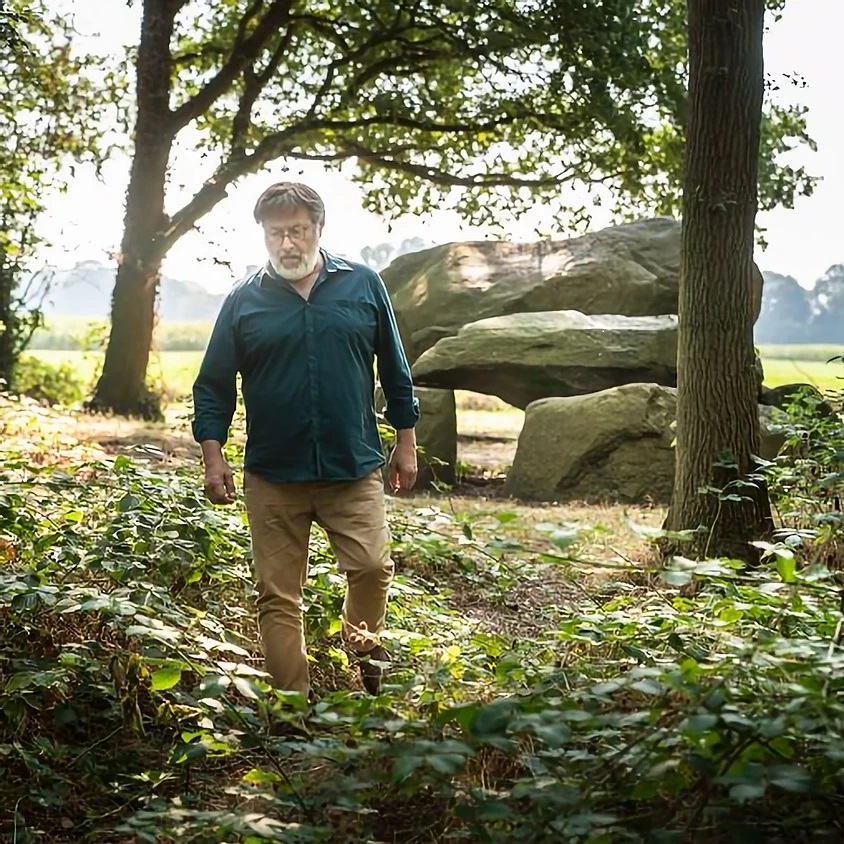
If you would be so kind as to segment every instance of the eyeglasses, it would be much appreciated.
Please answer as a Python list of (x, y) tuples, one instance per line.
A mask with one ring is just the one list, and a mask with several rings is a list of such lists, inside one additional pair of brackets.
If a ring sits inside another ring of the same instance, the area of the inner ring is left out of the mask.
[(275, 228), (270, 228), (269, 233), (273, 238), (278, 238), (282, 244), (287, 237), (293, 242), (300, 242), (306, 239), (309, 235), (311, 231), (311, 226), (305, 226), (297, 225), (289, 229)]

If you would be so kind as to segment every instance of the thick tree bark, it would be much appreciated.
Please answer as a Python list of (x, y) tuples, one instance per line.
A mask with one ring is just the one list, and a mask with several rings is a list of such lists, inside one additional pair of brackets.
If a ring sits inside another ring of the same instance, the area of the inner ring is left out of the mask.
[(764, 0), (688, 0), (690, 80), (679, 314), (678, 363), (677, 456), (674, 493), (666, 525), (669, 530), (697, 530), (694, 555), (729, 556), (754, 562), (759, 555), (750, 544), (771, 530), (771, 509), (764, 483), (752, 480), (760, 442), (751, 304), (759, 147), (764, 79), (763, 50)]
[(159, 399), (148, 390), (146, 377), (155, 319), (155, 306), (164, 251), (158, 242), (169, 223), (164, 209), (167, 169), (176, 130), (170, 106), (171, 64), (170, 44), (176, 13), (185, 0), (157, 0), (145, 3), (137, 64), (137, 116), (134, 134), (135, 146), (127, 195), (123, 237), (112, 303), (111, 327), (101, 376), (88, 406), (92, 410), (153, 418), (160, 415)]

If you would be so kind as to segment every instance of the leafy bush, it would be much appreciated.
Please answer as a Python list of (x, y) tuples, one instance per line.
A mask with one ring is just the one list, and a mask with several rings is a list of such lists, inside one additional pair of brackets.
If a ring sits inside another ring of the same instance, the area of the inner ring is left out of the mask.
[(43, 361), (31, 355), (23, 355), (15, 368), (16, 377), (16, 391), (20, 394), (48, 404), (69, 406), (78, 403), (83, 399), (88, 385), (78, 376), (74, 367), (67, 363), (55, 365)]
[(841, 414), (842, 394), (823, 397), (811, 389), (804, 389), (793, 396), (779, 426), (786, 440), (778, 465), (770, 475), (770, 487), (774, 503), (779, 511), (783, 537), (791, 547), (799, 548), (809, 562), (822, 562), (829, 567), (838, 570), (844, 568), (844, 516), (841, 505), (844, 494), (844, 425)]
[[(315, 533), (306, 601), (314, 683), (321, 699), (314, 706), (269, 688), (256, 647), (248, 538), (242, 511), (207, 507), (194, 474), (120, 457), (64, 455), (44, 445), (33, 460), (31, 419), (14, 431), (5, 413), (0, 504), (0, 758), (0, 829), (19, 843), (40, 840), (174, 842), (532, 842), (840, 842), (844, 802), (844, 665), (841, 586), (815, 543), (819, 535), (794, 543), (799, 521), (824, 525), (820, 510), (806, 511), (784, 464), (777, 492), (787, 531), (755, 571), (729, 560), (676, 560), (664, 570), (591, 554), (586, 526), (544, 526), (528, 534), (514, 512), (464, 513), (409, 506), (392, 518), (397, 576), (388, 618), (395, 668), (381, 698), (362, 695), (339, 638), (343, 583), (322, 532)], [(483, 607), (514, 605), (515, 630), (489, 625)], [(548, 584), (565, 579), (576, 588), (577, 599), (555, 601)], [(269, 719), (288, 723), (293, 735), (272, 737), (265, 728)], [(795, 411), (784, 424), (803, 425)]]

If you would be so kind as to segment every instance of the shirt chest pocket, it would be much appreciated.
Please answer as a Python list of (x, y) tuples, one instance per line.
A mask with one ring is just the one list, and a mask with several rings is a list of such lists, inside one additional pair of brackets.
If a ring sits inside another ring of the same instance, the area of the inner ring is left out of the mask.
[(323, 331), (336, 338), (351, 343), (356, 342), (363, 342), (369, 345), (374, 344), (378, 327), (378, 315), (374, 304), (359, 300), (344, 300), (340, 299), (325, 304), (320, 315)]

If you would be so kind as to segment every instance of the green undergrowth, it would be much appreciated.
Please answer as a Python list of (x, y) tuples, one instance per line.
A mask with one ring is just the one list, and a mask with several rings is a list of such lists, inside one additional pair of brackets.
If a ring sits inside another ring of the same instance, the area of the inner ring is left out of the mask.
[[(518, 516), (505, 509), (472, 515), (434, 507), (405, 509), (393, 518), (397, 575), (388, 618), (395, 664), (379, 698), (365, 696), (339, 637), (343, 584), (323, 536), (316, 533), (305, 607), (318, 702), (310, 706), (267, 685), (256, 641), (247, 526), (241, 508), (213, 509), (203, 502), (195, 473), (136, 459), (85, 454), (53, 432), (4, 430), (0, 498), (0, 837), (12, 842), (532, 842), (840, 842), (844, 825), (844, 656), (842, 652), (842, 592), (836, 576), (844, 438), (840, 423), (794, 412), (787, 426), (792, 452), (772, 482), (785, 528), (759, 570), (728, 560), (675, 560), (665, 569), (592, 555), (585, 525), (540, 525), (527, 540)], [(515, 631), (486, 616), (498, 605), (518, 614), (526, 606)], [(270, 736), (268, 722), (289, 722), (289, 735)], [(577, 586), (574, 600), (554, 590), (567, 579)], [(525, 595), (542, 596), (528, 610)], [(17, 407), (3, 403), (4, 420)]]

